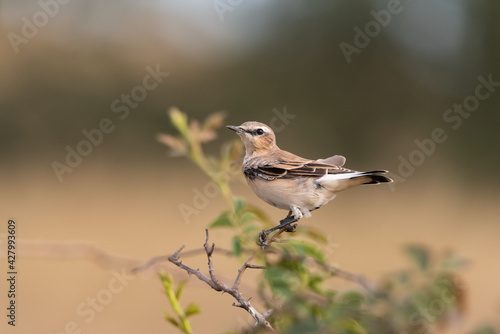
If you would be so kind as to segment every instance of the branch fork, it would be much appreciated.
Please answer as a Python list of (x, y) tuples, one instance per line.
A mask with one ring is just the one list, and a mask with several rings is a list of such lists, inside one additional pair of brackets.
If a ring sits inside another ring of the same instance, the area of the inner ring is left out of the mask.
[(209, 273), (209, 277), (205, 275), (198, 269), (194, 269), (182, 263), (179, 257), (180, 254), (184, 248), (184, 246), (182, 246), (167, 259), (171, 262), (191, 275), (195, 275), (200, 280), (204, 282), (214, 290), (229, 294), (237, 300), (231, 305), (245, 309), (256, 321), (256, 326), (261, 326), (274, 333), (275, 331), (266, 319), (265, 314), (271, 314), (267, 312), (263, 314), (257, 311), (250, 302), (251, 298), (245, 299), (239, 289), (240, 282), (244, 273), (247, 268), (256, 269), (264, 269), (264, 266), (254, 265), (250, 263), (255, 256), (255, 252), (250, 255), (240, 268), (232, 286), (227, 285), (216, 276), (213, 264), (212, 257), (215, 248), (215, 244), (213, 243), (209, 246), (209, 236), (208, 229), (206, 229), (206, 239), (204, 245), (205, 252), (207, 256)]

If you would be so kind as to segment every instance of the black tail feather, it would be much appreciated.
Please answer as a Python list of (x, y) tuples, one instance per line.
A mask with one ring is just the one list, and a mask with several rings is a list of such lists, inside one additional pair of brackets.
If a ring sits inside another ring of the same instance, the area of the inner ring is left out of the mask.
[(387, 176), (381, 175), (379, 174), (384, 174), (388, 172), (384, 170), (376, 170), (378, 171), (373, 171), (365, 172), (363, 173), (371, 178), (371, 180), (363, 184), (371, 184), (388, 183), (393, 182), (393, 180)]

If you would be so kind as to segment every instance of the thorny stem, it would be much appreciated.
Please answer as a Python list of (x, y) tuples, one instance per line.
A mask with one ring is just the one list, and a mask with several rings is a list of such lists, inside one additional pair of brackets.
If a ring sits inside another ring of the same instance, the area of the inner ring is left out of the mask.
[[(378, 291), (374, 283), (362, 275), (357, 274), (322, 263), (308, 258), (307, 260), (329, 272), (333, 275), (358, 284), (368, 291), (374, 293)], [(148, 269), (156, 264), (170, 259), (176, 253), (169, 255), (164, 255), (153, 257), (142, 264), (132, 269), (131, 272), (138, 273)], [(183, 252), (183, 257), (187, 257), (201, 254), (206, 252), (204, 248), (200, 248)], [(230, 250), (214, 248), (213, 253), (217, 253), (229, 256), (234, 256), (233, 252)], [(249, 263), (247, 258), (246, 268), (259, 269), (265, 269), (265, 267)], [(245, 262), (239, 270), (239, 273), (244, 268)], [(269, 249), (266, 251), (273, 251)]]
[(252, 261), (256, 254), (256, 252), (253, 252), (247, 259), (238, 271), (238, 273), (233, 285), (232, 289), (236, 291), (239, 287), (241, 280), (243, 274), (247, 268), (260, 269), (265, 269), (265, 267), (264, 266), (254, 265), (249, 263)]
[(204, 248), (207, 256), (210, 278), (206, 276), (198, 270), (196, 270), (182, 263), (179, 259), (179, 253), (183, 250), (184, 246), (178, 249), (173, 255), (169, 257), (169, 261), (173, 263), (190, 274), (194, 274), (199, 279), (207, 284), (214, 290), (228, 293), (236, 299), (236, 302), (232, 305), (244, 309), (255, 319), (256, 325), (261, 326), (270, 331), (275, 332), (274, 330), (263, 314), (259, 313), (251, 304), (249, 299), (245, 299), (239, 290), (239, 283), (246, 268), (260, 268), (260, 266), (248, 266), (249, 262), (255, 254), (251, 255), (240, 269), (234, 284), (230, 287), (218, 279), (215, 273), (212, 260), (212, 255), (215, 248), (215, 244), (209, 245), (209, 236), (208, 229), (206, 229), (206, 240), (204, 244)]
[[(185, 252), (185, 256), (193, 255), (205, 252), (207, 256), (209, 272), (210, 277), (205, 276), (199, 269), (194, 269), (186, 265), (180, 261), (179, 256), (184, 248), (184, 245), (171, 255), (168, 256), (168, 260), (191, 275), (195, 275), (198, 279), (204, 282), (216, 291), (221, 291), (229, 294), (237, 300), (231, 305), (245, 309), (256, 321), (256, 326), (262, 326), (270, 332), (276, 332), (266, 319), (272, 312), (272, 308), (263, 313), (258, 312), (251, 304), (249, 299), (245, 299), (239, 290), (239, 288), (243, 275), (247, 268), (258, 269), (265, 269), (265, 266), (256, 265), (249, 263), (257, 256), (255, 251), (248, 257), (240, 268), (232, 286), (228, 286), (217, 277), (213, 265), (212, 256), (214, 252), (221, 253), (227, 255), (233, 255), (231, 251), (219, 249), (215, 248), (215, 244), (209, 244), (209, 232), (206, 228), (206, 239), (202, 249), (197, 249)], [(375, 285), (363, 276), (354, 274), (328, 265), (310, 258), (304, 260), (311, 262), (338, 277), (358, 283), (371, 293), (377, 293)], [(135, 268), (134, 271), (139, 271), (144, 270), (158, 262), (165, 260), (166, 256), (158, 256), (151, 259), (144, 264)], [(286, 231), (288, 227), (284, 227), (277, 232), (264, 242), (265, 246), (269, 246), (273, 242), (277, 241), (277, 237), (282, 233)]]

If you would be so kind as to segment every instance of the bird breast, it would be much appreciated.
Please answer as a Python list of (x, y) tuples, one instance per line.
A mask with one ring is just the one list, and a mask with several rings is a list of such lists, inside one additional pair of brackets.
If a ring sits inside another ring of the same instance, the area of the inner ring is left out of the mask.
[(259, 198), (263, 200), (269, 204), (281, 209), (289, 210), (291, 206), (296, 206), (305, 211), (310, 211), (322, 206), (335, 197), (335, 193), (332, 192), (317, 184), (315, 178), (307, 177), (301, 177), (293, 179), (284, 179), (266, 180), (259, 177), (245, 177), (249, 186)]

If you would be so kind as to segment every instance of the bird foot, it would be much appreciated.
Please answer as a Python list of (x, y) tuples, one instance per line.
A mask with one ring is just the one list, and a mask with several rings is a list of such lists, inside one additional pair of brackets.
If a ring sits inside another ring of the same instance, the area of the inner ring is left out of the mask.
[(268, 236), (268, 235), (267, 231), (263, 229), (262, 232), (259, 233), (259, 238), (257, 242), (258, 245), (261, 246), (270, 246), (266, 243), (267, 242)]
[(269, 241), (270, 233), (276, 230), (282, 230), (273, 235), (273, 237), (283, 232), (295, 232), (296, 228), (297, 228), (297, 224), (293, 224), (299, 219), (295, 219), (292, 215), (292, 217), (287, 217), (284, 219), (280, 221), (280, 225), (278, 225), (268, 230), (262, 230), (259, 234), (259, 238), (257, 242), (258, 246), (269, 246), (268, 241)]
[(287, 225), (285, 230), (283, 231), (285, 232), (292, 233), (296, 231), (298, 224), (291, 224)]

